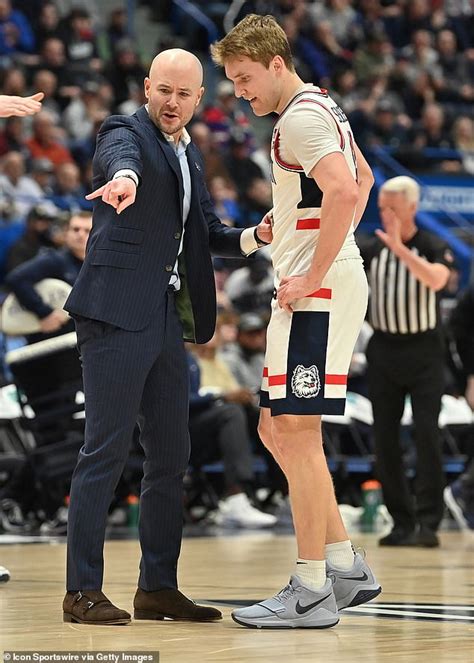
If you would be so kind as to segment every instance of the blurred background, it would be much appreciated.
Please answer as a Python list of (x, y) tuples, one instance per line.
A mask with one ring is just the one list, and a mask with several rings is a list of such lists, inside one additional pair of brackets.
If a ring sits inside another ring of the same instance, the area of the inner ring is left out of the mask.
[[(378, 189), (388, 178), (408, 174), (422, 186), (416, 224), (447, 242), (454, 258), (448, 283), (439, 296), (446, 354), (437, 358), (445, 369), (445, 390), (439, 423), (446, 483), (451, 484), (469, 467), (474, 438), (472, 373), (459, 352), (459, 344), (474, 344), (472, 297), (463, 316), (452, 317), (472, 282), (474, 249), (474, 5), (468, 0), (320, 0), (256, 0), (252, 1), (126, 0), (0, 0), (0, 94), (23, 95), (44, 91), (43, 112), (28, 118), (13, 117), (0, 121), (0, 303), (13, 291), (21, 301), (21, 266), (45, 253), (72, 248), (67, 232), (73, 218), (85, 219), (92, 206), (83, 198), (91, 189), (91, 169), (96, 134), (104, 119), (112, 113), (132, 114), (144, 103), (143, 80), (155, 53), (174, 46), (192, 50), (204, 63), (206, 93), (189, 130), (205, 159), (207, 184), (220, 219), (231, 227), (255, 226), (271, 205), (269, 148), (274, 117), (254, 118), (248, 105), (235, 98), (232, 85), (210, 61), (209, 46), (249, 12), (274, 15), (286, 31), (301, 79), (328, 89), (347, 114), (358, 144), (373, 168), (376, 183), (356, 237), (362, 247), (381, 224), (376, 203)], [(193, 451), (185, 488), (186, 517), (189, 527), (291, 527), (285, 481), (257, 438), (258, 393), (273, 286), (270, 256), (264, 249), (249, 261), (214, 259), (219, 316), (215, 338), (203, 348), (189, 347), (191, 387), (190, 425)], [(65, 319), (53, 330), (36, 330), (40, 335), (1, 333), (0, 370), (0, 529), (6, 533), (60, 536), (66, 532), (68, 484), (83, 434), (84, 417), (79, 365), (70, 323)], [(377, 478), (370, 402), (367, 396), (365, 348), (372, 331), (367, 321), (359, 340), (350, 374), (346, 416), (325, 418), (326, 449), (339, 500), (349, 521), (372, 528), (390, 526), (390, 516), (382, 506), (370, 516), (366, 482)], [(109, 517), (111, 529), (134, 532), (142, 457), (137, 435)], [(401, 433), (407, 477), (414, 478), (416, 465), (410, 404), (407, 400)], [(224, 448), (229, 428), (240, 436), (243, 452), (252, 460), (241, 476)], [(445, 526), (459, 526), (460, 521), (447, 518)], [(227, 499), (233, 495), (245, 496), (231, 504)]]

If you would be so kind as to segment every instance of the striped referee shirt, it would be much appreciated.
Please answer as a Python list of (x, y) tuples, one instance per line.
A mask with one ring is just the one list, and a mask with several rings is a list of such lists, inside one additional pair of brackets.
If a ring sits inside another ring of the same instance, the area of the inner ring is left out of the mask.
[[(362, 246), (361, 250), (368, 273), (370, 290), (369, 311), (369, 322), (375, 330), (391, 334), (415, 334), (436, 329), (439, 323), (439, 297), (435, 291), (426, 286), (412, 274), (404, 263), (378, 238), (374, 238), (366, 246)], [(448, 245), (438, 237), (424, 230), (418, 229), (416, 233), (405, 245), (414, 253), (432, 263), (442, 264), (450, 268), (453, 262), (453, 257)]]

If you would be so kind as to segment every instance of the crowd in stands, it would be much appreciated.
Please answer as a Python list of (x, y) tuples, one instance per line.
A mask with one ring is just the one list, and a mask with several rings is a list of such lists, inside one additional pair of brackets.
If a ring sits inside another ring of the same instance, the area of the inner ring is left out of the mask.
[[(328, 89), (348, 116), (360, 147), (370, 160), (372, 148), (384, 146), (414, 171), (474, 174), (474, 7), (470, 1), (412, 0), (249, 0), (242, 2), (195, 0), (194, 4), (212, 19), (221, 34), (249, 12), (276, 15), (288, 35), (298, 72), (304, 80)], [(141, 52), (139, 40), (131, 40), (124, 1), (105, 16), (99, 16), (94, 3), (59, 0), (0, 0), (0, 94), (21, 95), (44, 91), (43, 111), (30, 118), (10, 117), (0, 124), (0, 292), (8, 293), (4, 280), (11, 271), (40, 252), (64, 246), (67, 219), (70, 215), (92, 207), (84, 195), (92, 190), (91, 171), (96, 135), (104, 119), (112, 113), (131, 114), (145, 102), (142, 84), (152, 57)], [(250, 261), (214, 259), (220, 323), (213, 343), (200, 349), (190, 348), (190, 369), (192, 377), (191, 422), (197, 440), (204, 422), (216, 431), (202, 455), (196, 446), (196, 464), (224, 455), (227, 495), (249, 494), (247, 483), (256, 488), (253, 468), (237, 459), (225, 426), (239, 426), (249, 454), (255, 441), (258, 378), (263, 360), (265, 323), (269, 315), (274, 283), (269, 254), (263, 249)], [(255, 226), (271, 206), (269, 145), (271, 129), (256, 132), (250, 111), (234, 95), (232, 83), (222, 78), (204, 102), (189, 129), (205, 160), (207, 184), (219, 218), (233, 227)], [(198, 27), (186, 34), (173, 2), (147, 0), (152, 16), (165, 36), (155, 47), (184, 46), (208, 60), (208, 34)], [(209, 359), (214, 356), (221, 345), (222, 369), (209, 378)], [(438, 159), (427, 158), (423, 148), (443, 148)], [(279, 473), (274, 469), (273, 487), (285, 493)], [(354, 363), (354, 378), (361, 379), (364, 364), (363, 360)], [(250, 513), (249, 518), (264, 521), (266, 514)], [(218, 404), (222, 407), (217, 418), (210, 410)]]

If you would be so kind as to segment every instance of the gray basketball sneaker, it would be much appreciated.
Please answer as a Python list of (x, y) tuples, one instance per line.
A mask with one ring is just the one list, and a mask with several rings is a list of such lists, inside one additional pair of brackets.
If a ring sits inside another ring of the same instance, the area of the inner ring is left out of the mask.
[(335, 626), (339, 620), (331, 579), (327, 579), (326, 584), (320, 590), (314, 591), (303, 585), (297, 576), (291, 576), (289, 584), (273, 597), (248, 607), (237, 609), (232, 612), (232, 617), (234, 621), (241, 625), (252, 628), (312, 628), (321, 629)]
[(359, 605), (367, 602), (373, 599), (381, 593), (381, 588), (370, 568), (361, 554), (355, 553), (354, 563), (351, 569), (345, 570), (334, 567), (326, 560), (327, 577), (333, 581), (333, 589), (337, 604), (338, 610)]

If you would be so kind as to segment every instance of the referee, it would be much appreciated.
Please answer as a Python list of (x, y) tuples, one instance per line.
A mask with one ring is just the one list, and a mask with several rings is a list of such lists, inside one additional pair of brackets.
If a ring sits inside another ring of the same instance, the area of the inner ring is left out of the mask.
[[(403, 176), (390, 179), (380, 189), (378, 202), (383, 228), (365, 249), (364, 257), (369, 273), (370, 294), (369, 318), (374, 331), (367, 348), (369, 393), (373, 408), (375, 444), (379, 477), (382, 482), (384, 501), (395, 523), (392, 531), (378, 542), (384, 546), (413, 546), (434, 547), (440, 545), (436, 532), (443, 515), (443, 496), (444, 480), (438, 420), (444, 385), (444, 347), (440, 325), (438, 294), (447, 282), (453, 257), (448, 246), (436, 236), (417, 227), (415, 218), (420, 196), (419, 185), (411, 178)], [(411, 397), (417, 456), (415, 490), (413, 496), (405, 473), (400, 435), (400, 424), (407, 395)]]

